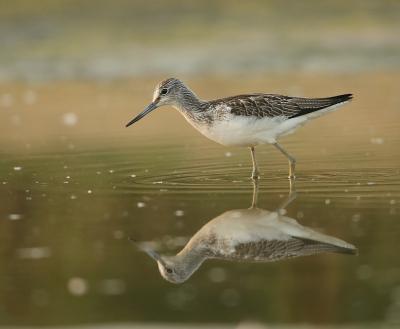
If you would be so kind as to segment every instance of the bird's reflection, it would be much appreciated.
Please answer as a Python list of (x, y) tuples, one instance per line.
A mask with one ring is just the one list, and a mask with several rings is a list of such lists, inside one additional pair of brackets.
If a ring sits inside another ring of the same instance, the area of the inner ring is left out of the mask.
[(161, 275), (167, 280), (176, 283), (184, 282), (197, 270), (204, 260), (211, 258), (252, 262), (267, 262), (308, 255), (327, 252), (348, 254), (353, 255), (357, 254), (357, 248), (337, 238), (320, 233), (301, 225), (295, 220), (280, 214), (280, 210), (287, 206), (296, 196), (296, 192), (293, 179), (290, 183), (290, 194), (283, 204), (274, 212), (267, 211), (256, 207), (259, 180), (255, 180), (252, 206), (248, 209), (241, 209), (228, 211), (210, 221), (195, 234), (180, 253), (175, 256), (164, 256), (153, 251), (143, 244), (131, 239), (129, 239), (142, 249), (155, 260), (157, 261)]

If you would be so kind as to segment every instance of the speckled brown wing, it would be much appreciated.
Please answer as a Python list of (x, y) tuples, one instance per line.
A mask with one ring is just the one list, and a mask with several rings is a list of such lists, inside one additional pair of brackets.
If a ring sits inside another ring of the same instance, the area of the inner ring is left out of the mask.
[(351, 99), (352, 98), (350, 94), (343, 95), (326, 98), (302, 98), (271, 94), (248, 94), (246, 95), (240, 95), (217, 100), (231, 108), (231, 113), (240, 116), (249, 116), (258, 118), (269, 117), (271, 118), (281, 116), (289, 118), (292, 118), (313, 112)]
[(284, 241), (278, 240), (263, 240), (255, 242), (240, 244), (236, 245), (234, 252), (227, 254), (220, 253), (214, 258), (221, 258), (238, 261), (259, 262), (264, 262), (280, 260), (296, 257), (320, 253), (330, 252), (332, 253), (357, 254), (357, 249), (347, 248), (319, 242), (307, 239), (297, 238), (292, 238)]

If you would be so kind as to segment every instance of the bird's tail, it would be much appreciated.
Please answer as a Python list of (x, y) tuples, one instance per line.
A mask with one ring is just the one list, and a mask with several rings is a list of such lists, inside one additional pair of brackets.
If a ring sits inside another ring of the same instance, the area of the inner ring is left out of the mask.
[(300, 107), (300, 111), (294, 115), (289, 118), (289, 119), (301, 116), (333, 106), (339, 104), (350, 102), (353, 98), (353, 94), (346, 94), (325, 98), (296, 98), (295, 101), (298, 105)]
[(312, 254), (317, 253), (325, 253), (323, 252), (338, 253), (352, 255), (357, 255), (358, 253), (358, 249), (352, 245), (348, 244), (345, 246), (331, 244), (327, 243), (323, 243), (318, 241), (306, 239), (300, 239), (303, 241), (304, 245), (301, 251)]

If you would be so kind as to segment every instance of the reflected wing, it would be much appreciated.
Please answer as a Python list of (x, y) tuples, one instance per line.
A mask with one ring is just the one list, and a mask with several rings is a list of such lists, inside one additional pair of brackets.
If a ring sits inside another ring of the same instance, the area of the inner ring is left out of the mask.
[(270, 241), (266, 240), (255, 242), (240, 244), (236, 245), (234, 251), (230, 253), (224, 253), (220, 252), (215, 258), (220, 258), (239, 261), (260, 262), (274, 261), (279, 260), (308, 255), (327, 252), (336, 253), (352, 254), (353, 255), (357, 254), (357, 249), (353, 249), (319, 242), (307, 239), (295, 238), (293, 237), (285, 241), (275, 240)]
[(350, 94), (343, 95), (326, 98), (304, 98), (270, 94), (249, 94), (245, 95), (240, 95), (217, 100), (231, 108), (231, 113), (240, 116), (251, 116), (259, 118), (266, 117), (276, 117), (281, 116), (289, 118), (289, 119), (323, 109), (330, 106), (350, 100), (352, 95)]

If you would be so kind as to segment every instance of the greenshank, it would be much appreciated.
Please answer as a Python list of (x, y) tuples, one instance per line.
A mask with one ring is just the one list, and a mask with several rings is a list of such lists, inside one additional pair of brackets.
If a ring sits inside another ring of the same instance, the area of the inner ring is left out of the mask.
[(152, 103), (125, 127), (130, 126), (158, 107), (166, 105), (172, 105), (184, 116), (191, 125), (207, 137), (221, 144), (228, 146), (241, 146), (250, 148), (253, 162), (252, 178), (258, 178), (259, 170), (255, 154), (255, 146), (271, 143), (276, 147), (288, 158), (290, 166), (289, 177), (294, 177), (295, 165), (295, 158), (283, 149), (276, 141), (291, 134), (298, 128), (319, 117), (337, 110), (352, 101), (352, 94), (347, 94), (324, 98), (309, 98), (295, 97), (273, 94), (256, 93), (240, 95), (205, 101), (200, 99), (181, 81), (175, 78), (169, 78), (159, 83), (155, 89)]
[(284, 216), (280, 212), (295, 196), (295, 190), (291, 190), (290, 196), (276, 211), (272, 212), (257, 208), (256, 204), (258, 189), (258, 179), (255, 183), (252, 206), (248, 209), (241, 209), (228, 211), (210, 221), (197, 232), (177, 256), (167, 256), (156, 253), (144, 244), (130, 238), (136, 245), (157, 261), (160, 273), (167, 280), (174, 283), (180, 283), (186, 281), (200, 266), (204, 260), (212, 258), (246, 262), (268, 262), (309, 255), (321, 253), (339, 253), (353, 255), (357, 255), (357, 248), (350, 244), (337, 238), (323, 234), (301, 225), (294, 219)]

